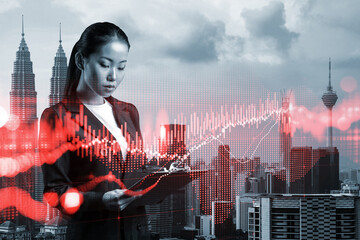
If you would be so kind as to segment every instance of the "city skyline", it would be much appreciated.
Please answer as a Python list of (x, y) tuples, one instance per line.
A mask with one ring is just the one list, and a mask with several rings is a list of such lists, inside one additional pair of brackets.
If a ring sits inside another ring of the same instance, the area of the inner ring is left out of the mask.
[[(66, 57), (64, 50), (63, 52), (61, 35), (57, 37), (60, 44), (59, 44), (54, 63), (52, 77), (50, 82), (54, 83), (54, 79), (63, 81), (64, 76), (64, 71), (63, 69), (65, 65)], [(150, 142), (152, 139), (151, 140), (151, 135), (152, 133), (154, 138), (160, 131), (158, 131), (161, 124), (172, 122), (172, 121), (169, 116), (172, 112), (174, 117), (176, 113), (177, 112), (172, 111), (172, 110), (170, 105), (170, 109), (168, 108), (168, 112), (164, 111), (164, 109), (156, 109), (160, 112), (157, 113), (156, 120), (153, 119), (153, 124), (155, 120), (156, 122), (154, 130), (150, 130), (150, 134), (147, 133), (148, 138), (149, 136), (150, 135)], [(335, 116), (336, 118), (334, 124), (335, 127), (340, 128), (340, 130), (346, 130), (351, 124), (356, 122), (359, 118), (359, 116), (352, 117), (343, 124), (343, 121), (342, 122), (336, 121), (341, 115), (344, 111), (340, 109), (344, 108), (343, 106), (335, 110)], [(314, 135), (313, 136), (319, 140), (318, 145), (321, 146), (325, 136), (326, 135), (322, 136), (325, 131), (324, 130), (325, 128), (326, 130), (326, 123), (325, 125), (323, 121), (321, 121), (316, 124), (324, 125), (321, 127), (323, 130), (317, 133), (318, 129), (315, 130), (315, 136), (313, 130), (310, 129), (310, 133)], [(299, 129), (300, 130), (306, 131), (307, 126), (306, 125), (311, 118), (309, 120), (309, 117), (305, 116), (304, 120), (305, 119), (304, 123), (300, 124), (300, 127), (296, 128), (295, 127), (294, 133), (295, 132)], [(351, 103), (352, 104), (356, 103), (357, 95), (356, 91), (351, 95), (350, 100), (345, 98), (343, 102), (350, 101), (350, 107), (351, 109)], [(294, 98), (298, 97), (293, 92), (291, 89), (290, 96), (288, 98), (292, 97), (292, 103), (294, 107), (295, 102)], [(150, 126), (150, 124), (145, 124), (143, 119), (141, 126), (142, 125), (144, 129), (144, 124), (146, 129), (147, 130), (149, 130)], [(21, 33), (22, 37), (23, 40), (24, 37), (24, 24), (22, 23)], [(221, 106), (215, 104), (214, 109), (220, 110), (219, 107), (223, 108), (222, 104)], [(184, 116), (186, 114), (186, 109), (188, 106), (187, 104), (183, 104), (183, 109), (185, 109), (185, 113)], [(315, 110), (315, 115), (316, 111), (320, 109), (318, 105), (317, 107), (316, 107), (312, 110), (308, 109), (311, 111)], [(50, 96), (52, 96), (54, 90), (52, 86), (50, 93)], [(298, 108), (298, 112), (301, 112), (303, 106), (299, 106)], [(324, 117), (320, 114), (327, 112), (322, 109), (322, 113), (319, 114), (320, 118)], [(198, 114), (198, 115), (202, 114), (202, 110), (200, 107)], [(298, 120), (302, 121), (302, 115), (301, 118), (300, 118), (294, 120)], [(179, 111), (177, 114), (178, 118), (178, 122), (179, 121)], [(310, 112), (306, 115), (310, 116), (312, 113)], [(196, 114), (196, 107), (193, 113), (194, 114)], [(148, 112), (145, 116), (145, 117), (149, 117)], [(256, 101), (252, 96), (251, 100)], [(345, 124), (345, 128), (341, 129), (344, 124)], [(58, 89), (56, 94), (60, 94)], [(272, 93), (267, 90), (267, 94)], [(344, 119), (344, 115), (340, 120)], [(274, 95), (276, 100), (277, 95)], [(183, 115), (183, 112), (181, 112), (180, 111), (181, 115)], [(176, 122), (176, 119), (174, 119), (173, 122)], [(176, 103), (175, 105), (173, 108), (176, 108)], [(352, 90), (356, 90), (356, 86), (355, 84), (355, 89)], [(60, 59), (59, 56), (63, 56)], [(142, 105), (140, 103), (140, 109)], [(349, 106), (344, 106), (348, 108), (349, 108)], [(35, 76), (35, 80), (36, 82), (36, 78)], [(261, 101), (261, 97), (260, 95), (260, 99)], [(236, 107), (236, 103), (235, 101), (235, 105)], [(250, 103), (248, 104), (252, 104), (254, 103)], [(336, 115), (336, 111), (338, 112)], [(342, 105), (346, 105), (346, 102), (345, 104)], [(226, 108), (225, 111), (227, 111)], [(160, 115), (163, 114), (163, 116)], [(267, 98), (270, 99), (272, 98)], [(42, 104), (37, 104), (40, 105)], [(206, 106), (205, 109), (207, 108)], [(193, 109), (192, 107), (191, 110)], [(254, 110), (257, 111), (259, 110)]]
[[(138, 106), (145, 153), (149, 159), (155, 159), (150, 164), (170, 167), (172, 161), (179, 159), (198, 170), (209, 170), (204, 176), (166, 198), (162, 203), (149, 208), (149, 226), (162, 237), (195, 235), (195, 225), (203, 233), (211, 225), (212, 235), (234, 234), (234, 213), (231, 209), (240, 196), (252, 196), (258, 200), (252, 202), (253, 219), (247, 220), (255, 220), (260, 208), (269, 209), (270, 199), (262, 206), (261, 194), (297, 194), (307, 194), (300, 201), (309, 201), (309, 210), (304, 215), (318, 214), (315, 210), (311, 213), (313, 194), (328, 194), (334, 190), (343, 194), (344, 186), (358, 192), (358, 184), (360, 124), (360, 93), (357, 81), (360, 75), (360, 47), (349, 47), (359, 33), (347, 20), (355, 14), (353, 8), (329, 1), (330, 11), (324, 11), (322, 3), (311, 1), (300, 3), (293, 1), (256, 1), (246, 4), (241, 2), (227, 1), (232, 7), (221, 5), (216, 1), (193, 3), (188, 2), (168, 4), (160, 0), (157, 6), (147, 3), (139, 4), (127, 2), (122, 5), (109, 1), (123, 15), (119, 17), (114, 10), (104, 6), (100, 6), (108, 15), (95, 10), (92, 1), (80, 6), (71, 1), (40, 1), (33, 5), (27, 0), (18, 0), (0, 10), (0, 19), (8, 18), (8, 25), (0, 24), (0, 32), (10, 33), (0, 40), (0, 51), (5, 52), (0, 58), (0, 110), (17, 114), (23, 120), (33, 122), (40, 118), (43, 109), (60, 100), (65, 77), (67, 60), (70, 56), (71, 47), (86, 26), (95, 21), (111, 21), (122, 27), (129, 36), (131, 45), (129, 61), (124, 82), (113, 96)], [(39, 132), (34, 124), (33, 129), (19, 128), (14, 131), (8, 125), (0, 127), (2, 135), (0, 164), (9, 163), (8, 168), (0, 169), (1, 190), (5, 196), (20, 196), (22, 187), (39, 204), (27, 215), (23, 197), (11, 203), (11, 197), (5, 197), (7, 205), (19, 208), (7, 208), (4, 214), (10, 218), (19, 212), (37, 221), (31, 228), (40, 226), (44, 219), (58, 222), (59, 212), (42, 203), (42, 179), (37, 151), (33, 132)], [(80, 140), (78, 148), (92, 159), (92, 152), (99, 142)], [(335, 201), (332, 195), (324, 196), (331, 204), (321, 206), (323, 215), (347, 217), (341, 211), (328, 213), (327, 209)], [(83, 111), (79, 112), (79, 128), (90, 129)], [(258, 232), (266, 235), (273, 220), (268, 217)], [(35, 16), (41, 7), (49, 10), (42, 16)], [(105, 179), (121, 181), (111, 172)], [(354, 202), (350, 212), (360, 218)], [(342, 10), (345, 18), (333, 22)], [(166, 7), (173, 11), (173, 16), (158, 7)], [(337, 36), (339, 28), (347, 43)], [(348, 168), (356, 168), (348, 173), (339, 171)], [(142, 162), (136, 162), (131, 168), (139, 168)], [(45, 15), (50, 19), (46, 24), (42, 21)], [(53, 160), (49, 150), (47, 161)], [(11, 226), (6, 221), (0, 227)], [(359, 197), (351, 196), (357, 204)], [(20, 114), (31, 112), (30, 117)], [(11, 92), (6, 90), (11, 82)], [(155, 12), (149, 14), (146, 7)], [(11, 169), (15, 162), (18, 168)], [(110, 150), (112, 143), (106, 142)], [(44, 233), (51, 230), (39, 229)], [(22, 13), (26, 19), (21, 21)], [(334, 230), (336, 221), (332, 220)], [(332, 56), (332, 72), (330, 60)]]
[[(327, 59), (331, 56), (333, 60), (332, 84), (339, 97), (338, 103), (334, 108), (334, 119), (336, 112), (341, 116), (340, 110), (346, 101), (350, 102), (349, 106), (360, 97), (357, 82), (360, 71), (356, 66), (357, 50), (349, 47), (357, 34), (356, 28), (352, 28), (349, 19), (357, 19), (354, 11), (360, 4), (339, 4), (333, 0), (328, 3), (330, 11), (323, 11), (321, 3), (310, 1), (302, 3), (287, 1), (255, 1), (247, 4), (228, 1), (221, 7), (214, 2), (200, 2), (193, 6), (188, 2), (172, 5), (162, 1), (158, 2), (159, 6), (169, 7), (174, 14), (170, 16), (164, 11), (149, 3), (125, 3), (120, 7), (113, 1), (113, 10), (105, 6), (99, 6), (107, 15), (100, 14), (96, 15), (91, 2), (82, 5), (87, 7), (83, 9), (70, 1), (39, 1), (35, 4), (25, 1), (15, 1), (11, 4), (4, 5), (0, 13), (0, 19), (6, 19), (6, 24), (1, 24), (0, 29), (5, 35), (0, 41), (0, 49), (3, 54), (0, 61), (1, 90), (0, 88), (1, 108), (9, 113), (10, 107), (9, 95), (14, 53), (21, 38), (21, 15), (25, 14), (25, 33), (33, 64), (38, 102), (37, 117), (47, 106), (55, 54), (59, 44), (59, 33), (58, 24), (62, 21), (62, 44), (66, 57), (70, 56), (71, 48), (78, 38), (81, 31), (89, 24), (96, 21), (114, 21), (128, 33), (132, 45), (125, 80), (113, 96), (133, 103), (139, 108), (141, 125), (148, 142), (152, 142), (152, 136), (158, 136), (161, 124), (173, 123), (178, 114), (189, 115), (193, 113), (220, 112), (222, 106), (246, 105), (257, 104), (275, 93), (280, 99), (279, 89), (293, 90), (293, 98), (298, 106), (304, 106), (312, 113), (327, 112), (321, 101), (327, 81)], [(313, 141), (303, 142), (302, 137), (307, 137), (304, 125), (295, 131), (294, 145), (313, 145)], [(242, 157), (244, 150), (239, 150), (232, 144), (235, 140), (228, 133), (230, 146), (237, 157)], [(338, 127), (334, 121), (334, 134), (347, 135), (346, 131)], [(317, 146), (325, 146), (324, 139), (317, 139)], [(36, 14), (40, 8), (46, 9), (43, 15)], [(341, 11), (349, 14), (342, 14), (343, 19), (336, 22)], [(145, 8), (154, 10), (157, 14), (146, 13)], [(268, 137), (275, 136), (276, 126)], [(339, 30), (343, 39), (336, 37)], [(304, 118), (305, 126), (311, 119)], [(342, 125), (347, 126), (354, 122), (350, 121)], [(199, 49), (188, 52), (188, 48)], [(321, 16), (326, 22), (319, 21)], [(349, 156), (347, 162), (352, 161)]]

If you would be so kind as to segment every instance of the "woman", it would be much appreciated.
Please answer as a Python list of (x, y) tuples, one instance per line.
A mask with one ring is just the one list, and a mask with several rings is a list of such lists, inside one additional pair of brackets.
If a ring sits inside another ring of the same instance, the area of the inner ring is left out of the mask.
[(146, 215), (144, 206), (138, 206), (132, 202), (137, 196), (128, 196), (124, 188), (129, 187), (139, 178), (143, 176), (141, 167), (144, 163), (144, 156), (141, 151), (142, 141), (139, 124), (139, 116), (136, 107), (132, 104), (120, 101), (111, 96), (123, 79), (130, 45), (126, 34), (118, 27), (111, 23), (94, 23), (85, 29), (72, 51), (69, 64), (64, 99), (59, 103), (45, 110), (41, 116), (40, 139), (41, 159), (43, 163), (44, 185), (44, 196), (52, 206), (59, 208), (64, 213), (70, 216), (67, 232), (67, 239), (145, 239), (149, 238)]

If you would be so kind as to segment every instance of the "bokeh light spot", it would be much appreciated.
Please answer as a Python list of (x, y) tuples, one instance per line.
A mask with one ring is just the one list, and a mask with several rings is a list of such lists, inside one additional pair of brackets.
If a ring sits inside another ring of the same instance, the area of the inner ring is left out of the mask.
[(58, 194), (54, 192), (48, 192), (44, 194), (44, 198), (49, 205), (53, 207), (56, 207), (58, 203)]
[(340, 85), (343, 91), (350, 93), (350, 92), (354, 91), (357, 87), (357, 81), (354, 77), (350, 76), (347, 76), (345, 77), (341, 80)]
[(20, 125), (20, 119), (16, 116), (12, 116), (10, 120), (9, 118), (9, 122), (8, 120), (5, 126), (6, 128), (12, 131), (15, 131)]
[(337, 122), (337, 126), (340, 130), (344, 131), (347, 130), (350, 126), (351, 125), (351, 121), (345, 117), (340, 117), (342, 118), (339, 118)]
[(69, 189), (61, 198), (61, 204), (66, 213), (71, 215), (75, 213), (79, 210), (80, 206), (82, 203), (83, 197), (81, 193), (75, 189)]

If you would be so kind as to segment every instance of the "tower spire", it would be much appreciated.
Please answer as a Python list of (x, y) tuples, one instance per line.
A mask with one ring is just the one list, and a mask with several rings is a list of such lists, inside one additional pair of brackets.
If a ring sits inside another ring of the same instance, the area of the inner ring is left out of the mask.
[(59, 43), (61, 44), (62, 43), (61, 34), (61, 21), (59, 24)]
[(63, 96), (63, 92), (65, 87), (67, 70), (67, 59), (62, 45), (62, 41), (61, 22), (59, 24), (59, 44), (54, 60), (54, 64), (52, 70), (51, 85), (50, 89), (51, 89), (49, 97), (49, 105), (51, 106), (56, 104), (62, 100)]
[(329, 59), (329, 82), (328, 89), (331, 90), (332, 90), (331, 81), (331, 56)]
[(24, 15), (22, 15), (22, 37), (24, 37)]
[(334, 105), (335, 105), (338, 98), (338, 97), (335, 91), (333, 91), (333, 89), (331, 85), (331, 58), (329, 58), (329, 84), (327, 87), (327, 91), (323, 94), (322, 98), (324, 105), (328, 108), (329, 112), (329, 119), (328, 138), (328, 147), (332, 147), (332, 109)]

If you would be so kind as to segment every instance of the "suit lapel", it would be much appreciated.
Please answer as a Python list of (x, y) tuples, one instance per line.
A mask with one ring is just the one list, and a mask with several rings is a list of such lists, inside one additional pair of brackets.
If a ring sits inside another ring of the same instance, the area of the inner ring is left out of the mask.
[(128, 104), (123, 102), (118, 101), (111, 97), (107, 98), (107, 99), (112, 105), (115, 119), (118, 125), (122, 130), (123, 134), (125, 137), (128, 144), (128, 148), (131, 150), (127, 152), (127, 156), (125, 160), (124, 169), (123, 168), (124, 173), (122, 176), (122, 180), (124, 180), (125, 172), (127, 172), (132, 171), (131, 166), (135, 164), (134, 163), (135, 159), (132, 159), (134, 155), (129, 152), (135, 147), (138, 147), (133, 145), (136, 144), (136, 138), (137, 136), (136, 129), (134, 121), (131, 116), (131, 112), (128, 108)]
[[(83, 131), (78, 131), (78, 133), (81, 137), (85, 137), (85, 135), (90, 134), (91, 134), (93, 138), (99, 137), (102, 139), (106, 138), (110, 141), (113, 137), (112, 134), (108, 130), (92, 112), (78, 99), (74, 99), (72, 102), (68, 102), (64, 104), (67, 111), (71, 113), (71, 117), (79, 126), (82, 130)], [(85, 115), (87, 119), (87, 121), (85, 121), (85, 120)], [(86, 129), (87, 133), (84, 132)]]
[(132, 120), (131, 117), (129, 110), (126, 108), (126, 104), (123, 103), (115, 100), (113, 97), (106, 98), (111, 104), (113, 107), (113, 111), (115, 119), (118, 125), (122, 130), (123, 135), (127, 137), (126, 138), (129, 148), (132, 142), (135, 141), (136, 134), (136, 130)]
[[(78, 98), (73, 99), (65, 102), (64, 105), (66, 110), (71, 113), (71, 118), (81, 125), (83, 127), (80, 120), (83, 116), (87, 116), (87, 125), (91, 127), (91, 135), (94, 129), (97, 136), (100, 129), (101, 132), (108, 132), (109, 140), (112, 136), (110, 132), (90, 110), (84, 106)], [(125, 136), (129, 145), (133, 141), (135, 141), (136, 134), (136, 130), (134, 125), (129, 111), (124, 103), (117, 101), (112, 97), (105, 98), (112, 106), (114, 116), (119, 128), (121, 128), (124, 136)]]
[[(100, 121), (85, 105), (83, 105), (79, 99), (74, 99), (70, 102), (65, 102), (64, 105), (66, 111), (70, 112), (72, 120), (78, 125), (78, 130), (76, 134), (80, 139), (89, 139), (89, 140), (97, 138), (101, 141), (105, 139), (109, 141), (106, 145), (102, 146), (105, 148), (109, 148), (111, 145), (110, 141), (115, 139), (111, 133)], [(122, 155), (120, 148), (116, 155), (112, 156), (113, 161), (106, 163), (112, 172), (115, 173), (116, 165), (119, 164), (121, 171), (118, 177), (123, 178), (124, 172), (126, 167), (124, 162), (121, 161)], [(103, 162), (99, 158), (98, 161)], [(85, 122), (85, 115), (87, 119)], [(108, 149), (109, 153), (110, 155), (110, 149)], [(88, 138), (90, 134), (91, 138)]]
[[(83, 138), (86, 134), (91, 134), (93, 139), (100, 136), (100, 140), (106, 138), (109, 140), (115, 139), (111, 133), (100, 121), (78, 98), (74, 98), (64, 103), (66, 110), (71, 113), (71, 118), (81, 126), (78, 132), (79, 137)], [(131, 116), (130, 112), (125, 103), (115, 100), (112, 96), (105, 99), (112, 105), (113, 111), (114, 116), (119, 128), (121, 128), (123, 135), (128, 143), (128, 147), (131, 148), (131, 143), (135, 143), (136, 137), (136, 129)], [(119, 162), (124, 173), (125, 169), (129, 159), (129, 153), (128, 153), (124, 163)], [(85, 123), (81, 124), (82, 121), (78, 121), (85, 116), (87, 116), (87, 123), (86, 129), (84, 126)], [(87, 131), (87, 133), (85, 133), (85, 128)], [(91, 126), (91, 129), (88, 127)]]

